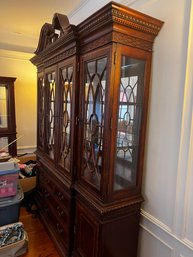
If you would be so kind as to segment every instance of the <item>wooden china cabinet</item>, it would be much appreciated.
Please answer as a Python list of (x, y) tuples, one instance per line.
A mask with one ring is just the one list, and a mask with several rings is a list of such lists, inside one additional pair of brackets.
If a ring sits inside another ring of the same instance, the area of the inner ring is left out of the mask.
[(162, 26), (163, 22), (111, 1), (98, 11), (77, 26), (70, 25), (66, 15), (54, 14), (52, 25), (47, 23), (42, 27), (39, 43), (35, 55), (31, 60), (37, 67), (38, 71), (38, 142), (37, 152), (38, 178), (36, 200), (40, 210), (40, 216), (51, 235), (62, 256), (87, 257), (136, 257), (139, 226), (140, 208), (142, 202), (141, 187), (145, 142), (145, 138), (151, 64), (153, 42)]
[(16, 78), (14, 77), (2, 77), (1, 75), (0, 80), (0, 150), (5, 151), (11, 155), (12, 156), (16, 156), (17, 154), (16, 129), (15, 107), (15, 100), (14, 85)]

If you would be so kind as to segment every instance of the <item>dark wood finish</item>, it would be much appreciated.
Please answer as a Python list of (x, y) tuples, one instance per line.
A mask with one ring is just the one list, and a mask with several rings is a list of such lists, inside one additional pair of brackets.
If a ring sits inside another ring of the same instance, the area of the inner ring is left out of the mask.
[(104, 214), (100, 216), (89, 206), (82, 202), (78, 200), (77, 203), (77, 211), (76, 222), (77, 220), (76, 234), (75, 257), (86, 256), (94, 257), (98, 256), (103, 257), (132, 256), (136, 256), (139, 226), (140, 204), (136, 204), (123, 209), (122, 211), (118, 210), (114, 210), (111, 214)]
[(16, 79), (17, 78), (11, 77), (0, 77), (0, 84), (4, 85), (6, 87), (7, 93), (7, 128), (0, 128), (0, 137), (7, 137), (9, 146), (8, 145), (9, 154), (13, 156), (16, 156), (17, 154), (17, 142), (15, 141), (14, 143), (10, 144), (10, 143), (16, 140), (16, 125), (15, 112), (15, 106), (14, 87), (14, 83)]
[(52, 24), (45, 24), (42, 28), (36, 55), (30, 60), (37, 66), (38, 72), (38, 147), (37, 152), (38, 180), (36, 200), (40, 210), (40, 217), (50, 233), (59, 251), (61, 256), (88, 257), (136, 257), (139, 225), (140, 207), (143, 199), (141, 193), (147, 112), (148, 108), (149, 85), (153, 42), (164, 22), (115, 3), (111, 2), (77, 26), (70, 25), (65, 15), (55, 14)]

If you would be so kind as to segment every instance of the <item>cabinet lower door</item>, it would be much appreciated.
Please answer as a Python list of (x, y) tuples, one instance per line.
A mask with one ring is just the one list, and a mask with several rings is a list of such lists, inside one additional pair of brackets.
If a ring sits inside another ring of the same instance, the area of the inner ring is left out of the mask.
[(120, 210), (111, 211), (103, 214), (99, 213), (91, 207), (92, 204), (87, 205), (87, 203), (78, 199), (77, 204), (76, 214), (75, 245), (74, 257), (137, 257), (137, 247), (139, 228), (139, 224), (140, 210), (139, 205), (124, 208), (120, 212)]
[(99, 241), (98, 243), (99, 237), (99, 232), (100, 228), (99, 223), (96, 219), (88, 209), (84, 209), (86, 207), (79, 202), (77, 202), (76, 216), (76, 220), (75, 233), (76, 233), (75, 238), (75, 252), (74, 257), (95, 257), (99, 256), (98, 254), (98, 250)]

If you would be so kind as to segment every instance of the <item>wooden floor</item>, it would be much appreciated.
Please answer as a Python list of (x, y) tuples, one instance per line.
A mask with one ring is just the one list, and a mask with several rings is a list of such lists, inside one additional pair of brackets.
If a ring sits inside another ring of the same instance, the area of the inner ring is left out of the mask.
[(27, 232), (29, 240), (28, 247), (28, 252), (25, 254), (20, 257), (59, 257), (59, 255), (56, 250), (51, 240), (45, 230), (43, 226), (38, 217), (33, 217), (35, 216), (30, 213), (29, 214), (23, 206), (20, 211), (20, 217), (19, 221), (23, 223), (25, 231)]

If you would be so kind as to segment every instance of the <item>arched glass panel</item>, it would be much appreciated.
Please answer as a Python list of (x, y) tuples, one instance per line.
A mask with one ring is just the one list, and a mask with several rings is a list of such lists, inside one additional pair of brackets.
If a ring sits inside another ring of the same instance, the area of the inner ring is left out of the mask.
[(141, 114), (142, 98), (144, 83), (144, 77), (145, 61), (128, 57), (126, 56), (122, 56), (121, 65), (121, 73), (119, 89), (119, 101), (117, 122), (116, 147), (115, 175), (114, 182), (114, 190), (126, 189), (132, 187), (136, 185), (137, 166), (139, 143), (139, 131), (141, 120)]
[(72, 94), (73, 72), (73, 68), (74, 67), (70, 66), (64, 68), (60, 70), (61, 74), (60, 75), (62, 88), (61, 93), (62, 91), (62, 100), (63, 98), (62, 105), (62, 114), (60, 118), (60, 122), (62, 130), (60, 144), (61, 145), (60, 150), (60, 155), (59, 162), (69, 173), (70, 171), (70, 167), (71, 147), (71, 118), (72, 112), (71, 108), (72, 102)]
[(84, 116), (83, 147), (83, 175), (86, 180), (97, 188), (100, 189), (100, 184), (102, 168), (103, 144), (104, 118), (105, 93), (106, 87), (107, 58), (102, 58), (100, 59), (85, 63), (85, 85), (84, 83), (85, 91), (84, 112)]

